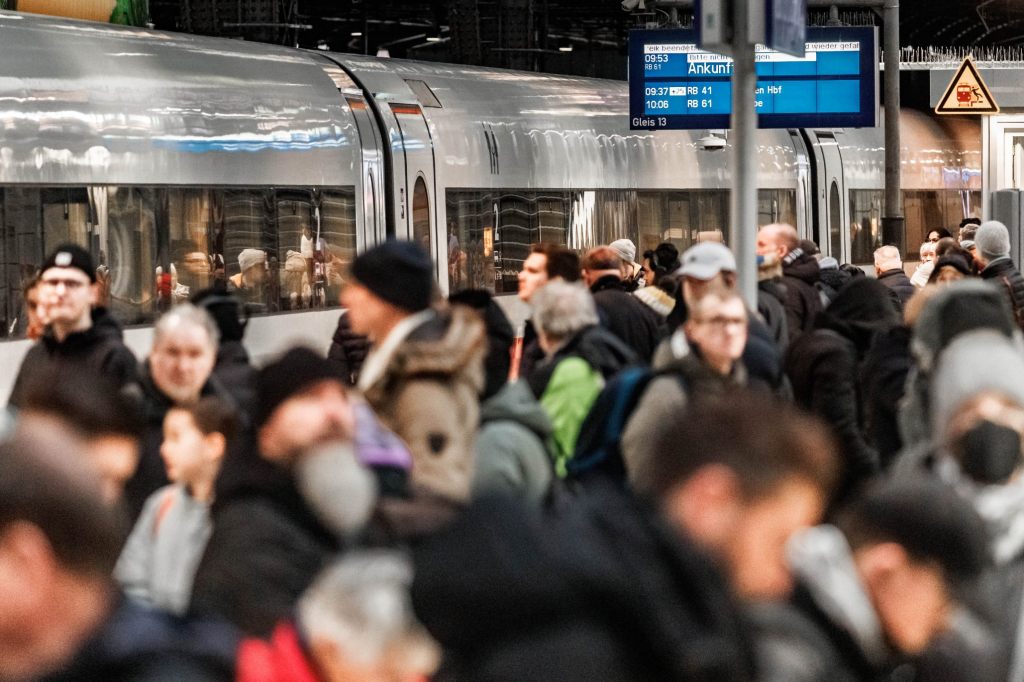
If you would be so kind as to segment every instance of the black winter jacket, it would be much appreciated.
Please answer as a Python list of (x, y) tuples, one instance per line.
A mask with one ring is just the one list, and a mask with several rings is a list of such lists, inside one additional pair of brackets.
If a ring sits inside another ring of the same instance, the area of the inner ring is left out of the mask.
[(1009, 257), (994, 259), (982, 270), (980, 275), (983, 280), (990, 281), (999, 286), (1005, 291), (1010, 307), (1016, 320), (1024, 320), (1024, 278)]
[(137, 380), (137, 361), (133, 353), (123, 342), (123, 332), (117, 321), (103, 308), (96, 308), (92, 314), (93, 324), (88, 330), (70, 334), (62, 343), (48, 333), (29, 349), (19, 370), (9, 401), (12, 406), (20, 407), (28, 391), (35, 382), (48, 380), (55, 376), (72, 376), (85, 373), (88, 381), (98, 381), (105, 382), (116, 390)]
[(916, 293), (916, 289), (909, 278), (901, 268), (888, 270), (880, 274), (877, 279), (895, 293), (900, 303), (901, 311), (909, 299)]
[(912, 329), (901, 325), (877, 335), (864, 360), (861, 371), (862, 391), (862, 413), (865, 419), (870, 441), (879, 454), (881, 467), (885, 470), (903, 446), (898, 422), (899, 404), (904, 395), (907, 376), (913, 364), (910, 348)]
[(627, 344), (645, 362), (649, 362), (660, 339), (661, 318), (651, 309), (629, 293), (626, 284), (614, 275), (609, 275), (599, 279), (590, 287), (601, 320), (601, 324)]
[(259, 457), (253, 437), (245, 446), (229, 452), (216, 485), (216, 498), (212, 511), (213, 531), (196, 572), (190, 612), (198, 616), (223, 618), (248, 635), (267, 637), (279, 621), (292, 617), (297, 599), (340, 548), (337, 538), (321, 524), (300, 494), (290, 473)]
[(513, 502), (495, 499), (479, 502), (445, 530), (414, 548), (413, 603), (418, 616), (445, 651), (446, 665), (436, 679), (447, 681), (498, 682), (531, 680), (639, 682), (645, 680), (700, 682), (727, 680), (741, 682), (752, 678), (752, 653), (734, 601), (712, 562), (649, 510), (623, 493), (601, 487), (575, 499), (563, 516), (541, 519)]
[(340, 317), (328, 353), (328, 358), (338, 364), (343, 376), (348, 382), (350, 386), (355, 386), (358, 380), (358, 376), (370, 348), (370, 343), (368, 338), (352, 331), (348, 314), (344, 312)]
[(787, 299), (787, 293), (785, 285), (779, 280), (763, 280), (758, 283), (757, 302), (757, 308), (759, 314), (768, 328), (775, 343), (780, 352), (784, 351), (789, 341), (788, 323), (785, 306)]
[(786, 291), (786, 307), (789, 342), (792, 343), (802, 333), (811, 329), (816, 316), (822, 309), (821, 299), (816, 285), (820, 278), (820, 269), (815, 258), (797, 249), (786, 256), (783, 262), (783, 281)]

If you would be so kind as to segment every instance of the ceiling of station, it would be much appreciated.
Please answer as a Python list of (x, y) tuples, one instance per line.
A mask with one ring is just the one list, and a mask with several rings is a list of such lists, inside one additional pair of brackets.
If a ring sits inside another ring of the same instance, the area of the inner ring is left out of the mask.
[[(150, 0), (151, 13), (158, 28), (235, 37), (337, 51), (375, 54), (384, 49), (392, 56), (620, 78), (624, 77), (626, 45), (629, 28), (667, 23), (670, 11), (659, 7), (657, 0), (423, 0)], [(1000, 46), (1024, 44), (1024, 0), (912, 0), (901, 3), (901, 44), (905, 46)], [(840, 18), (851, 23), (870, 23), (878, 21), (872, 11), (840, 12)], [(828, 13), (814, 11), (812, 21), (824, 24)], [(645, 9), (631, 12), (621, 8), (628, 3)], [(680, 20), (689, 21), (686, 10)]]

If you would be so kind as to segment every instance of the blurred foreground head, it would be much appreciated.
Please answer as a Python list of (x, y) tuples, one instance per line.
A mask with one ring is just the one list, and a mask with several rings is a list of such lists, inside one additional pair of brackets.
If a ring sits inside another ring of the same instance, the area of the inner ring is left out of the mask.
[(124, 538), (119, 510), (103, 502), (99, 481), (82, 458), (78, 441), (53, 430), (25, 426), (12, 439), (0, 444), (0, 519), (0, 680), (31, 679), (52, 671), (68, 661), (105, 618), (112, 602), (111, 574)]
[(413, 612), (409, 590), (412, 580), (412, 566), (405, 556), (395, 551), (380, 550), (351, 553), (324, 571), (302, 597), (298, 605), (299, 625), (325, 682), (407, 682), (424, 679), (434, 673), (439, 663), (439, 652), (436, 644), (418, 622)]
[(817, 523), (838, 476), (837, 447), (825, 427), (817, 420), (791, 407), (762, 396), (738, 395), (726, 402), (694, 403), (683, 419), (667, 424), (653, 435), (659, 452), (634, 473), (634, 489), (658, 503), (670, 521), (717, 560), (739, 597), (752, 599), (781, 597), (788, 593), (792, 583), (785, 559), (785, 542), (797, 530)]

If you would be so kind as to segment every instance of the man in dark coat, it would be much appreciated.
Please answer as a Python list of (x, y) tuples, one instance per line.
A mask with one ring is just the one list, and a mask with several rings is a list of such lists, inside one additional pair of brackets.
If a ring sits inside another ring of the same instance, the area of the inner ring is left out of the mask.
[(759, 229), (757, 241), (757, 251), (759, 255), (775, 254), (782, 260), (783, 270), (783, 282), (785, 286), (788, 333), (790, 344), (802, 333), (812, 328), (815, 316), (823, 308), (816, 284), (820, 279), (820, 270), (816, 259), (799, 248), (798, 236), (795, 228), (785, 224), (771, 224)]
[(9, 401), (14, 407), (20, 407), (28, 386), (38, 381), (65, 371), (78, 373), (84, 372), (113, 386), (115, 391), (135, 380), (137, 360), (123, 342), (120, 325), (102, 308), (94, 308), (100, 295), (91, 254), (75, 244), (66, 244), (57, 248), (43, 264), (40, 279), (40, 310), (48, 331), (27, 353), (19, 370)]
[(874, 264), (877, 279), (894, 293), (900, 304), (901, 311), (907, 302), (917, 291), (903, 269), (903, 263), (898, 248), (890, 245), (879, 247), (874, 253)]
[(1009, 234), (1006, 226), (997, 221), (988, 221), (979, 227), (975, 236), (975, 245), (974, 258), (980, 269), (981, 279), (991, 282), (1005, 290), (1010, 308), (1019, 327), (1024, 319), (1024, 278), (1011, 259)]
[(519, 506), (492, 500), (477, 504), (449, 527), (414, 547), (413, 603), (419, 618), (445, 650), (446, 666), (437, 679), (493, 682), (509, 680), (734, 681), (752, 680), (751, 651), (736, 599), (778, 598), (788, 592), (790, 582), (783, 551), (784, 541), (800, 524), (817, 517), (835, 471), (829, 436), (819, 423), (775, 402), (741, 395), (730, 404), (695, 407), (690, 419), (667, 422), (649, 434), (662, 453), (637, 480), (648, 501), (642, 502), (619, 489), (593, 488), (559, 516), (536, 518)]
[(192, 298), (192, 302), (207, 311), (216, 323), (220, 334), (213, 374), (224, 388), (231, 394), (240, 409), (247, 414), (251, 411), (255, 397), (255, 371), (243, 342), (244, 333), (248, 319), (243, 319), (241, 301), (232, 293), (227, 291), (223, 280), (218, 280), (214, 285), (195, 294)]
[(649, 362), (660, 339), (659, 330), (661, 321), (658, 315), (629, 292), (629, 288), (623, 280), (624, 263), (617, 253), (609, 247), (599, 247), (588, 251), (581, 263), (583, 277), (593, 296), (602, 325), (626, 343), (645, 362)]
[(785, 366), (797, 404), (822, 417), (833, 426), (839, 439), (844, 457), (844, 470), (840, 493), (845, 494), (879, 470), (879, 456), (865, 434), (858, 369), (877, 332), (886, 330), (898, 324), (898, 318), (889, 298), (888, 289), (875, 279), (857, 278), (845, 285), (828, 308), (818, 315), (814, 328), (790, 345), (785, 361)]

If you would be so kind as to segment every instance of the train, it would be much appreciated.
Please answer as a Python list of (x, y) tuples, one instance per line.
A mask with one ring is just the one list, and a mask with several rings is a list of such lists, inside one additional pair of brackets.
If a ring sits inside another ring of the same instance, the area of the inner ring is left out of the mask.
[[(257, 362), (298, 341), (326, 347), (338, 317), (338, 295), (348, 262), (362, 249), (389, 238), (417, 240), (431, 252), (441, 293), (472, 286), (510, 294), (531, 243), (548, 239), (581, 250), (627, 236), (643, 251), (667, 240), (684, 249), (703, 231), (729, 231), (729, 144), (722, 131), (630, 131), (625, 82), (316, 51), (0, 11), (0, 344), (0, 395), (6, 395), (26, 349), (22, 286), (51, 248), (68, 240), (88, 246), (100, 267), (104, 302), (126, 329), (126, 342), (143, 358), (149, 346), (152, 322), (161, 311), (221, 278), (239, 278), (245, 253), (262, 252), (260, 286), (249, 289), (247, 346)], [(880, 243), (884, 164), (883, 129), (759, 130), (757, 140), (758, 222), (789, 222), (841, 262), (866, 263)], [(977, 121), (942, 119), (908, 109), (900, 112), (906, 249), (913, 252), (929, 230), (980, 212), (981, 135)]]

